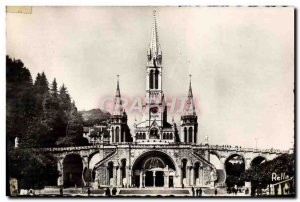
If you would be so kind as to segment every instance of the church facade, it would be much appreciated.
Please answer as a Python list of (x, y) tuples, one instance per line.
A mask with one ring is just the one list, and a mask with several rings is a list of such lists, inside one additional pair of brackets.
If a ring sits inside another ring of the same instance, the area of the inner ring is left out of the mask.
[[(107, 127), (109, 134), (108, 138), (104, 138), (100, 141), (101, 147), (99, 152), (89, 159), (88, 166), (92, 174), (92, 182), (95, 187), (103, 187), (107, 186), (122, 187), (137, 187), (141, 188), (154, 187), (189, 187), (193, 186), (206, 187), (214, 187), (217, 180), (217, 170), (209, 161), (209, 153), (204, 149), (197, 146), (198, 130), (197, 116), (194, 103), (191, 82), (189, 83), (188, 97), (186, 101), (184, 110), (181, 116), (181, 124), (179, 132), (174, 121), (168, 122), (167, 111), (162, 84), (163, 72), (162, 57), (163, 59), (162, 51), (159, 43), (156, 19), (154, 14), (150, 44), (147, 54), (147, 64), (145, 74), (146, 83), (145, 102), (143, 105), (143, 115), (141, 121), (135, 121), (131, 132), (127, 124), (127, 114), (123, 108), (119, 83), (118, 79), (116, 94), (114, 102), (114, 108), (111, 119)], [(64, 176), (64, 181), (68, 181), (68, 176)]]

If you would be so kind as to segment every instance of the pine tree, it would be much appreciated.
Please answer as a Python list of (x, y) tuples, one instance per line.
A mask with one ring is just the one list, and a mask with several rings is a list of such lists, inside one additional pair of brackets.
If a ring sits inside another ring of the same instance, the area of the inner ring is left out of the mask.
[(58, 92), (56, 79), (54, 78), (53, 82), (52, 82), (50, 91), (51, 95), (54, 99), (58, 97)]
[(74, 100), (71, 104), (71, 108), (69, 113), (67, 126), (66, 129), (66, 136), (60, 139), (57, 143), (60, 146), (70, 146), (83, 145), (87, 145), (88, 143), (86, 139), (82, 137), (83, 131), (83, 120), (81, 115), (77, 110)]
[(67, 113), (70, 111), (71, 107), (71, 99), (66, 87), (65, 86), (64, 84), (63, 84), (60, 89), (59, 94), (59, 100), (61, 109)]

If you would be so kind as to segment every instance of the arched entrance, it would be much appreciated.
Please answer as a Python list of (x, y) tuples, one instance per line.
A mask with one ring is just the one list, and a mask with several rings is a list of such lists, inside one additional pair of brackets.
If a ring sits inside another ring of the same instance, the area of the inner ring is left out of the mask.
[(63, 162), (63, 175), (64, 187), (69, 187), (82, 186), (83, 184), (82, 178), (83, 166), (82, 160), (79, 154), (70, 154), (66, 156)]
[(136, 159), (132, 168), (133, 173), (132, 180), (132, 184), (136, 187), (172, 187), (174, 182), (173, 181), (175, 174), (175, 166), (173, 160), (166, 154), (162, 152), (156, 151), (152, 151), (141, 155), (140, 157)]
[(241, 180), (241, 175), (245, 170), (245, 160), (242, 155), (237, 154), (233, 154), (227, 158), (225, 162), (226, 178), (226, 183), (228, 187), (240, 186), (244, 186), (244, 181)]

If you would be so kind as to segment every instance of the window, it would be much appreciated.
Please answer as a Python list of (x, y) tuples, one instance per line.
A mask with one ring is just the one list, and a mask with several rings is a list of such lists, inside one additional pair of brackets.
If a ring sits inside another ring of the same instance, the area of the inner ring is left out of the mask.
[(153, 75), (153, 70), (151, 70), (150, 73), (149, 78), (150, 76), (149, 81), (149, 85), (150, 89), (153, 89), (153, 79), (154, 73)]
[(151, 129), (150, 133), (150, 137), (148, 138), (153, 139), (159, 139), (158, 130), (159, 129), (154, 128), (152, 129)]

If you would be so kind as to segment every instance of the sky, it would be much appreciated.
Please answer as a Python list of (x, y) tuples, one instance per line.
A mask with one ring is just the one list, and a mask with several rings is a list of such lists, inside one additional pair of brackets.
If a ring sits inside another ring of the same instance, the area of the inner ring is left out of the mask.
[[(146, 65), (152, 25), (152, 11), (156, 10), (159, 40), (163, 54), (163, 92), (169, 98), (187, 96), (190, 73), (192, 77), (193, 94), (196, 102), (199, 126), (199, 142), (203, 142), (207, 135), (211, 144), (249, 147), (287, 149), (291, 147), (294, 135), (294, 8), (242, 8), (182, 7), (33, 7), (32, 14), (7, 13), (6, 43), (7, 53), (12, 58), (21, 59), (31, 72), (34, 80), (37, 73), (44, 71), (50, 83), (55, 77), (59, 85), (66, 85), (79, 110), (99, 108), (103, 99), (115, 96), (117, 75), (120, 75), (121, 96), (131, 99), (137, 96), (144, 97), (145, 93)], [(128, 112), (130, 128), (135, 118), (140, 119), (139, 114)], [(173, 117), (176, 123), (180, 124), (180, 113), (168, 116), (169, 122)]]

